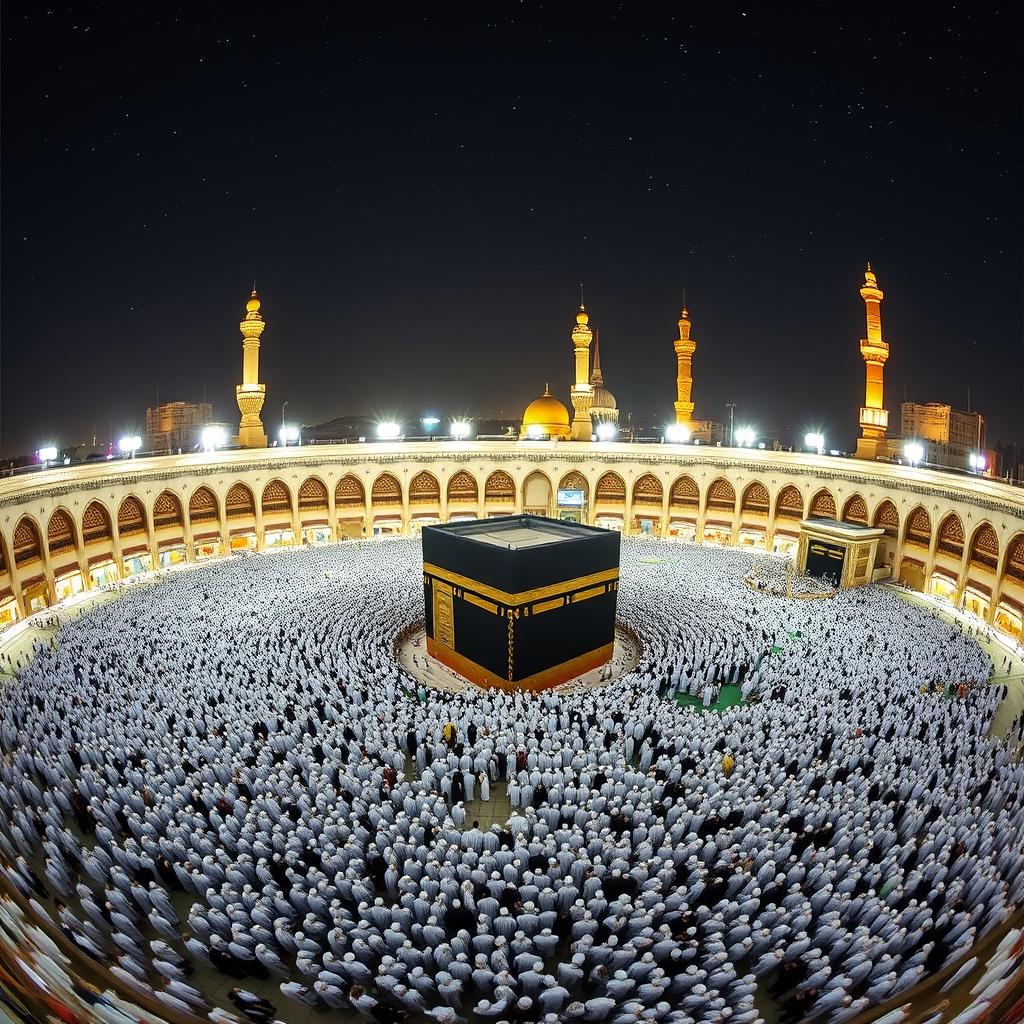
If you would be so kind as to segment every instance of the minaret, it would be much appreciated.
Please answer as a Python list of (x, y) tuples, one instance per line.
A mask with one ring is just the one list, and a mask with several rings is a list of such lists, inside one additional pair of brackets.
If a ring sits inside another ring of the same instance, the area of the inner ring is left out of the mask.
[(243, 341), (243, 382), (236, 387), (236, 398), (241, 415), (238, 443), (242, 448), (256, 448), (267, 447), (267, 439), (260, 417), (266, 394), (266, 385), (259, 382), (259, 359), (260, 339), (266, 325), (259, 311), (261, 304), (254, 286), (250, 298), (246, 304), (246, 314), (239, 326)]
[(889, 346), (882, 338), (880, 310), (883, 292), (877, 285), (876, 277), (868, 263), (860, 293), (865, 303), (867, 335), (860, 343), (860, 350), (866, 365), (865, 405), (860, 409), (859, 422), (862, 433), (857, 443), (856, 457), (869, 459), (888, 454), (886, 431), (888, 424), (888, 410), (883, 407), (883, 369), (889, 353)]
[(582, 302), (576, 317), (576, 325), (572, 333), (575, 361), (575, 370), (574, 383), (571, 389), (571, 400), (574, 410), (572, 425), (572, 440), (590, 441), (592, 437), (592, 426), (590, 411), (593, 389), (590, 383), (590, 364), (589, 351), (592, 338), (592, 330), (588, 325), (589, 317)]
[(692, 356), (697, 346), (690, 336), (691, 324), (684, 302), (679, 322), (679, 337), (673, 342), (677, 360), (677, 399), (674, 405), (677, 424), (690, 425), (695, 404), (691, 401), (692, 385)]
[(594, 332), (594, 351), (592, 368), (590, 376), (590, 384), (594, 387), (604, 384), (600, 363), (599, 342), (599, 330)]

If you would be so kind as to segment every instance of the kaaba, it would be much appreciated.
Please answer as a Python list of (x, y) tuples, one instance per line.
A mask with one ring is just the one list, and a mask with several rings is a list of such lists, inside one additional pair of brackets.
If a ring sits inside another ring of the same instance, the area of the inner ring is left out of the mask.
[(878, 542), (885, 530), (864, 525), (825, 518), (813, 518), (801, 521), (797, 558), (797, 571), (832, 581), (834, 585), (845, 589), (864, 585), (872, 582)]
[(530, 514), (422, 528), (425, 621), (428, 653), (468, 680), (483, 687), (540, 690), (560, 684), (608, 661), (613, 653), (621, 537), (615, 532)]

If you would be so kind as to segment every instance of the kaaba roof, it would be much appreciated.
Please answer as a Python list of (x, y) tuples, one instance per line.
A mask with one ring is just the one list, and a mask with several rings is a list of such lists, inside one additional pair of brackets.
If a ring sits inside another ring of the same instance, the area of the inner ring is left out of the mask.
[(466, 539), (513, 550), (587, 539), (596, 534), (603, 535), (606, 531), (580, 524), (530, 515), (522, 515), (456, 523), (432, 528), (456, 534)]

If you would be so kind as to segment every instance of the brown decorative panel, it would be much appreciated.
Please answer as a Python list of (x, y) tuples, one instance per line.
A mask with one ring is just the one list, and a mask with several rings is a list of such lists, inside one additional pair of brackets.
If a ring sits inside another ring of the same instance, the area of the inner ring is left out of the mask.
[(289, 512), (291, 508), (290, 499), (290, 493), (286, 485), (281, 480), (273, 480), (267, 484), (263, 491), (261, 502), (263, 514)]
[(698, 485), (692, 477), (684, 475), (676, 480), (672, 488), (670, 501), (671, 506), (698, 509), (700, 496)]
[(476, 502), (478, 491), (475, 479), (465, 470), (459, 470), (449, 481), (447, 491), (449, 501)]
[(123, 500), (118, 510), (118, 529), (121, 537), (127, 537), (145, 532), (145, 512), (142, 504), (137, 498), (129, 496)]
[(958, 559), (962, 558), (965, 539), (964, 531), (962, 522), (957, 514), (951, 513), (940, 523), (937, 545), (937, 549), (942, 552)]
[(927, 513), (922, 507), (918, 506), (912, 512), (908, 521), (906, 536), (906, 542), (926, 547), (930, 546), (931, 532), (930, 518)]
[(74, 526), (70, 517), (65, 511), (58, 509), (51, 516), (48, 524), (47, 533), (48, 547), (51, 555), (74, 547)]
[(971, 563), (995, 572), (997, 568), (999, 553), (998, 537), (992, 527), (986, 523), (975, 531), (971, 546)]
[(622, 477), (613, 472), (606, 472), (598, 481), (596, 487), (596, 502), (603, 502), (624, 504), (626, 495), (626, 486)]
[(390, 474), (385, 473), (378, 477), (372, 485), (371, 497), (373, 505), (400, 505), (402, 501), (401, 488), (397, 479)]
[(867, 507), (863, 498), (859, 495), (853, 495), (847, 501), (844, 507), (843, 514), (843, 521), (863, 525), (867, 525), (868, 518)]
[(803, 519), (803, 499), (798, 488), (792, 485), (786, 485), (778, 496), (776, 506), (776, 519)]
[(82, 525), (83, 539), (85, 544), (112, 539), (112, 534), (110, 521), (104, 506), (94, 501), (87, 506), (83, 514)]
[(564, 477), (559, 485), (559, 489), (567, 489), (582, 490), (585, 496), (589, 496), (589, 488), (586, 480), (583, 475), (576, 471), (572, 471)]
[(153, 519), (155, 529), (160, 529), (166, 527), (183, 525), (183, 516), (181, 504), (177, 497), (165, 490), (158, 497), (154, 505)]
[(1009, 542), (1005, 574), (1024, 586), (1024, 534), (1018, 534)]
[(229, 520), (238, 518), (255, 516), (255, 503), (252, 491), (245, 485), (241, 483), (236, 483), (228, 491), (225, 502), (226, 510), (226, 515)]
[(768, 491), (764, 485), (755, 481), (747, 486), (743, 494), (742, 505), (743, 511), (766, 515), (768, 514), (770, 501)]
[(362, 483), (355, 476), (347, 475), (338, 482), (335, 491), (336, 508), (344, 508), (361, 507), (365, 505), (365, 494)]
[(33, 522), (27, 518), (23, 518), (17, 525), (13, 537), (14, 560), (16, 567), (30, 562), (41, 559), (41, 544), (39, 534)]
[(638, 478), (633, 487), (633, 506), (661, 506), (663, 490), (660, 481), (650, 473)]
[(310, 477), (303, 482), (299, 490), (299, 510), (326, 510), (328, 506), (328, 494), (326, 486), (318, 478)]
[(216, 499), (212, 491), (205, 487), (200, 487), (191, 495), (189, 503), (189, 519), (192, 524), (214, 521), (218, 518), (218, 511)]
[(812, 500), (809, 515), (811, 517), (835, 519), (836, 514), (836, 506), (834, 498), (829, 491), (823, 489), (816, 494)]
[(485, 499), (490, 502), (515, 502), (515, 483), (512, 477), (503, 471), (494, 471), (487, 479), (485, 485)]
[(895, 505), (890, 500), (886, 500), (881, 503), (876, 511), (874, 519), (874, 525), (885, 530), (886, 534), (891, 537), (897, 536), (899, 528), (899, 516)]
[(414, 476), (410, 483), (410, 503), (415, 504), (440, 504), (440, 486), (436, 478), (429, 472), (423, 471)]
[(707, 506), (710, 509), (732, 513), (735, 507), (735, 490), (729, 482), (723, 479), (715, 479), (709, 488)]

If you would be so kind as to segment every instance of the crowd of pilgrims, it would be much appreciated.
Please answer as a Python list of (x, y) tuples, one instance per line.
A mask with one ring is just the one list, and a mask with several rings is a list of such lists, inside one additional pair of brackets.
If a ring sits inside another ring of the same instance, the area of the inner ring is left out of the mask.
[[(762, 1016), (755, 999), (775, 999), (783, 1020), (843, 1021), (898, 994), (962, 955), (1024, 900), (1024, 767), (986, 733), (998, 700), (990, 660), (975, 641), (927, 610), (874, 587), (842, 592), (829, 600), (791, 601), (749, 589), (750, 554), (624, 538), (618, 614), (643, 651), (635, 669), (606, 686), (564, 694), (422, 691), (397, 663), (394, 641), (423, 614), (419, 542), (400, 539), (246, 556), (134, 588), (66, 625), (4, 688), (0, 710), (0, 858), (8, 881), (48, 907), (65, 934), (130, 988), (151, 991), (167, 1005), (205, 1015), (214, 1005), (193, 975), (198, 964), (238, 979), (233, 1002), (251, 1020), (288, 1019), (289, 1000), (353, 1010), (373, 1020), (757, 1022)], [(747, 701), (717, 714), (684, 707), (672, 697), (728, 681), (741, 684)], [(511, 817), (486, 829), (467, 819), (465, 800), (491, 797), (499, 785), (510, 794)], [(271, 1003), (244, 988), (251, 978), (274, 979), (283, 997)]]

